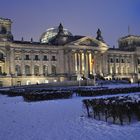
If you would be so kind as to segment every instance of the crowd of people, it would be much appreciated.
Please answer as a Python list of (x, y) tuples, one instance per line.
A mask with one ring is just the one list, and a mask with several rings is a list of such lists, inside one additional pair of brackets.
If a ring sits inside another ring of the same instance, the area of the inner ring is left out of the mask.
[(140, 87), (139, 86), (137, 87), (132, 87), (118, 88), (100, 88), (96, 90), (92, 90), (91, 88), (90, 90), (78, 89), (76, 92), (78, 97), (79, 96), (99, 96), (106, 95), (121, 94), (121, 93), (124, 94), (138, 92), (140, 92)]
[(88, 117), (92, 117), (99, 120), (110, 121), (113, 123), (119, 123), (119, 121), (122, 126), (124, 122), (132, 122), (133, 119), (140, 121), (140, 101), (137, 99), (132, 99), (132, 98), (128, 96), (121, 97), (117, 96), (119, 97), (104, 98), (106, 99), (100, 98), (102, 99), (87, 99), (83, 100), (83, 103), (86, 109)]

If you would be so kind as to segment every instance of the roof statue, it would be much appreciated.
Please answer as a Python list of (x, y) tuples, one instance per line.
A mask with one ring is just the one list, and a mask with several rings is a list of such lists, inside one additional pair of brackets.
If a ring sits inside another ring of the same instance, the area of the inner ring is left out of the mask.
[(101, 30), (98, 28), (97, 32), (97, 36), (96, 39), (100, 41), (104, 42), (103, 38), (101, 34)]
[(69, 36), (64, 34), (64, 32), (62, 24), (60, 23), (58, 27), (58, 32), (54, 38), (52, 38), (52, 41), (51, 39), (49, 43), (53, 45), (65, 45), (67, 42), (68, 44)]
[(60, 23), (58, 27), (58, 34), (56, 35), (64, 35), (63, 25)]

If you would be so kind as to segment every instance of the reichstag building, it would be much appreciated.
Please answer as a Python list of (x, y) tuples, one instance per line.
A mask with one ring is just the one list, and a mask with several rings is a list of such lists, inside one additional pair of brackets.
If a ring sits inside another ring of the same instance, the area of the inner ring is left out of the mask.
[(121, 38), (118, 41), (118, 48), (110, 48), (107, 44), (103, 39), (100, 29), (97, 30), (97, 34), (96, 38), (85, 36), (74, 35), (69, 31), (62, 26), (61, 22), (58, 27), (49, 29), (41, 35), (39, 42), (34, 42), (32, 38), (30, 41), (24, 41), (24, 39), (18, 40), (14, 40), (11, 30), (12, 21), (10, 19), (0, 18), (0, 86), (26, 85), (33, 84), (47, 83), (67, 81), (72, 81), (84, 79), (88, 79), (99, 78), (103, 78), (107, 80), (116, 79), (123, 79), (128, 80), (131, 82), (137, 82), (140, 78), (140, 36), (129, 35)]

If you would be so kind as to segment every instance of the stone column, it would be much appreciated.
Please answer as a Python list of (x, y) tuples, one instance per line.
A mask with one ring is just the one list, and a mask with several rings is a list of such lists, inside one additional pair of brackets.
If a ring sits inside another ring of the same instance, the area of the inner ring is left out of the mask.
[(67, 58), (68, 56), (68, 74), (70, 77), (71, 73), (71, 52), (69, 50), (68, 54)]
[(34, 65), (35, 67), (34, 61), (34, 57), (32, 57), (36, 54), (32, 52), (31, 55), (30, 60), (31, 58), (31, 64), (30, 68), (31, 72), (31, 75), (34, 75)]
[[(49, 61), (48, 66), (48, 74), (51, 74), (52, 73), (51, 69), (52, 69), (51, 56), (51, 51), (48, 51), (48, 57)], [(62, 50), (60, 50), (59, 53), (59, 65), (61, 66), (62, 62), (63, 64), (64, 67), (64, 56), (64, 55)], [(62, 68), (65, 68), (63, 67), (60, 67), (60, 71), (61, 73)], [(63, 69), (62, 73), (64, 71)], [(62, 54), (63, 54), (63, 55), (62, 56)]]
[(137, 73), (136, 64), (136, 57), (133, 55), (131, 55), (131, 73), (134, 73), (132, 74)]
[(113, 77), (113, 79), (116, 74), (116, 69), (115, 58), (117, 57), (113, 56), (113, 66), (112, 77)]
[(21, 71), (22, 75), (25, 75), (25, 71), (24, 58), (24, 51), (21, 51)]
[(84, 74), (85, 68), (84, 59), (84, 55), (83, 51), (81, 55), (82, 61), (81, 59), (82, 67), (82, 74)]
[(77, 60), (76, 59), (77, 62), (77, 73), (79, 73), (79, 63), (80, 65), (79, 58), (79, 52), (75, 54), (77, 54), (77, 58), (76, 56)]
[(95, 54), (96, 53), (92, 52), (92, 65), (93, 73), (92, 71), (93, 75), (97, 72), (95, 72), (95, 68), (96, 64), (95, 65), (96, 61), (95, 58)]
[(75, 52), (72, 51), (71, 54), (72, 52), (71, 57), (71, 65), (72, 69), (71, 67), (72, 71), (73, 74), (77, 72), (75, 72), (75, 66), (76, 68), (75, 63)]
[(10, 74), (15, 74), (15, 60), (14, 51), (13, 47), (10, 51)]
[(93, 66), (92, 59), (92, 53), (90, 51), (89, 58), (89, 73), (92, 74), (93, 72), (93, 67), (92, 64)]
[(10, 76), (10, 50), (9, 45), (6, 49), (6, 53), (5, 62), (6, 62), (5, 66), (5, 70), (8, 76), (9, 74)]
[(91, 73), (94, 74), (94, 66), (95, 62), (94, 58), (94, 54), (95, 53), (91, 52), (91, 65), (92, 63), (91, 68)]
[(42, 76), (43, 74), (43, 53), (40, 52), (39, 56), (40, 62), (39, 74)]
[(86, 63), (86, 52), (84, 52), (84, 76), (86, 77), (87, 76)]
[(119, 56), (119, 72), (121, 76), (121, 56)]
[(80, 57), (80, 67), (79, 65), (80, 70), (80, 74), (82, 74), (82, 53), (81, 52), (79, 53)]
[(92, 60), (93, 73), (94, 78), (93, 81), (93, 85), (96, 85), (96, 55), (95, 57), (96, 52), (94, 52), (93, 54), (92, 52), (92, 56), (93, 62)]
[(89, 76), (89, 53), (87, 51), (86, 58), (86, 66), (87, 72), (87, 76)]
[(81, 63), (80, 58), (80, 52), (78, 52), (78, 72), (80, 75), (80, 67)]
[(84, 52), (84, 65), (85, 77), (88, 77), (88, 56), (87, 52)]
[(78, 69), (77, 62), (77, 53), (76, 51), (74, 55), (75, 57), (75, 71), (77, 74)]
[(103, 55), (102, 53), (102, 63), (103, 61), (102, 66), (102, 70), (103, 76), (106, 76), (108, 74), (108, 70), (107, 72), (108, 68), (107, 66), (108, 66), (107, 60), (108, 62), (107, 55), (105, 52)]

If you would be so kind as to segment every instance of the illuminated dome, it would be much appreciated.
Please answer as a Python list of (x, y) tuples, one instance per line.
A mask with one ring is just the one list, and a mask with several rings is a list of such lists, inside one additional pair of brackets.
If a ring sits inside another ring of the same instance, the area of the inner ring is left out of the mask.
[[(46, 29), (48, 30), (42, 34), (40, 38), (40, 42), (43, 43), (47, 43), (57, 35), (59, 31), (59, 28), (57, 27), (53, 28)], [(72, 33), (67, 30), (68, 29), (63, 29), (64, 36), (65, 35), (72, 36)]]

